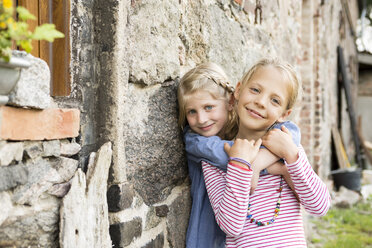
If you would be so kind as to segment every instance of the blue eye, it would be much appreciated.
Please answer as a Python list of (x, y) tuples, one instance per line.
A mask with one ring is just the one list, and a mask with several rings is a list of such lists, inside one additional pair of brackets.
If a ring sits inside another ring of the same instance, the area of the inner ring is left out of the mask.
[(252, 90), (250, 91), (257, 93), (261, 92), (259, 90), (259, 89), (253, 87), (249, 89)]
[(193, 110), (190, 110), (186, 113), (189, 114), (195, 114), (196, 112), (196, 111), (192, 109)]
[(274, 104), (280, 105), (280, 100), (279, 100), (275, 98), (274, 98), (271, 100), (275, 103)]
[(208, 110), (212, 110), (213, 108), (213, 106), (206, 106), (205, 108), (208, 112)]

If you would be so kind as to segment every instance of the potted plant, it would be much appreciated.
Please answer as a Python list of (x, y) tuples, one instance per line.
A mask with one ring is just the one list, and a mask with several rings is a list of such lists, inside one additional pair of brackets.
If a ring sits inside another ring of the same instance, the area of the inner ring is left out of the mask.
[[(15, 52), (11, 49), (13, 44), (28, 53), (32, 50), (31, 40), (45, 40), (51, 42), (53, 42), (55, 38), (63, 38), (64, 34), (56, 30), (54, 24), (44, 24), (36, 27), (33, 31), (29, 30), (28, 20), (36, 20), (35, 16), (30, 13), (26, 8), (20, 7), (14, 9), (12, 0), (0, 0), (0, 105), (6, 104), (8, 100), (8, 95), (16, 84), (20, 76), (21, 69), (26, 68), (30, 66), (29, 62), (25, 59), (24, 53)], [(18, 16), (18, 20), (13, 19), (16, 14)]]

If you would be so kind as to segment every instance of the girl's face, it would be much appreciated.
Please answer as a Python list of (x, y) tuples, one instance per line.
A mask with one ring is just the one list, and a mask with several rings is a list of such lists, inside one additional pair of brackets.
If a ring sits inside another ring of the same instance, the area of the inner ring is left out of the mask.
[(291, 110), (286, 109), (289, 97), (289, 86), (290, 82), (286, 79), (279, 70), (271, 66), (265, 66), (258, 69), (252, 76), (248, 83), (243, 86), (239, 82), (234, 95), (237, 101), (237, 113), (239, 117), (239, 132), (251, 133), (252, 131), (257, 132), (265, 132), (270, 126), (276, 122), (282, 122), (290, 114)]
[(209, 92), (205, 91), (197, 91), (187, 97), (185, 108), (187, 121), (191, 129), (195, 132), (203, 136), (211, 136), (218, 135), (224, 126), (228, 119), (228, 112), (232, 110), (232, 106), (229, 106), (226, 100), (218, 99), (213, 98)]

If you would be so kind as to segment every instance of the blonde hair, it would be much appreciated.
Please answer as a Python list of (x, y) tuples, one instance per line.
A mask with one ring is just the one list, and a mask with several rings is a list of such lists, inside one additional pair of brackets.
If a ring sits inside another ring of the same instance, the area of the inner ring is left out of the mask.
[[(210, 93), (212, 98), (226, 100), (227, 105), (234, 91), (234, 87), (229, 82), (227, 76), (221, 67), (214, 63), (210, 62), (206, 62), (201, 64), (187, 72), (181, 79), (178, 88), (178, 93), (179, 116), (178, 124), (182, 130), (187, 124), (186, 112), (185, 108), (188, 97), (192, 94), (200, 90)], [(234, 110), (229, 112), (227, 121), (220, 133), (223, 139), (232, 139), (237, 134), (236, 122), (237, 118)]]
[(302, 93), (302, 87), (301, 82), (295, 69), (289, 63), (278, 58), (265, 58), (258, 61), (243, 77), (241, 81), (242, 89), (246, 86), (256, 71), (260, 68), (267, 66), (272, 66), (282, 72), (283, 75), (286, 76), (290, 84), (289, 92), (289, 96), (288, 103), (286, 107), (287, 110), (292, 108), (301, 97)]

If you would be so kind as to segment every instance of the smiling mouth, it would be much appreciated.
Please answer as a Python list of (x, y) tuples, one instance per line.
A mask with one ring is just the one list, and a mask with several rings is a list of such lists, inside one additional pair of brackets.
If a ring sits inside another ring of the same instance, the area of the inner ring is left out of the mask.
[(263, 116), (258, 112), (254, 110), (247, 108), (246, 109), (252, 116), (260, 118), (266, 118)]
[(210, 129), (212, 129), (210, 128), (214, 125), (212, 124), (202, 127), (199, 127), (200, 129), (204, 131), (208, 131)]

